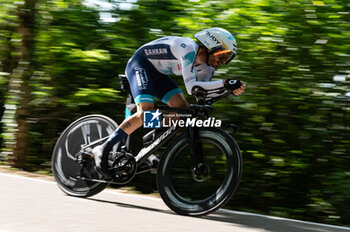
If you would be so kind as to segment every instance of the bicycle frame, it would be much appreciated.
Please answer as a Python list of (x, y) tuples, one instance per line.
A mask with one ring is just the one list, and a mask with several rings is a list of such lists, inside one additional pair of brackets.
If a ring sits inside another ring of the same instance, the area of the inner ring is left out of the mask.
[[(183, 128), (174, 125), (165, 131), (149, 145), (141, 149), (135, 157), (138, 166), (142, 163), (153, 153), (157, 150), (164, 144), (170, 140), (178, 132)], [(197, 140), (198, 136), (198, 132), (197, 128), (193, 128), (189, 127), (187, 131), (191, 146), (191, 152), (194, 165), (195, 168), (199, 163), (203, 162), (202, 154), (201, 149), (201, 144)], [(121, 89), (125, 91), (127, 94), (125, 112), (125, 118), (130, 116), (137, 111), (136, 105), (130, 92), (129, 84), (127, 79), (125, 75), (118, 75), (121, 80)], [(180, 112), (188, 113), (188, 109), (183, 109), (164, 107), (159, 107), (164, 112)], [(130, 134), (127, 138), (122, 141), (125, 150), (128, 152), (130, 151)]]
[(144, 162), (151, 154), (157, 150), (165, 143), (171, 139), (176, 133), (182, 129), (183, 128), (172, 126), (174, 127), (171, 127), (163, 133), (149, 145), (148, 146), (141, 149), (135, 158), (138, 165)]

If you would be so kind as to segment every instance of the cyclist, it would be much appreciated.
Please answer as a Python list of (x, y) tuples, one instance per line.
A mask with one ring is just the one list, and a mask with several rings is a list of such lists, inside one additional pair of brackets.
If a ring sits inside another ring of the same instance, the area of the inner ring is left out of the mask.
[(108, 155), (113, 146), (138, 128), (143, 124), (143, 111), (154, 110), (154, 96), (170, 107), (179, 108), (187, 108), (189, 105), (181, 90), (172, 78), (168, 76), (169, 74), (182, 75), (186, 88), (188, 94), (191, 95), (193, 88), (198, 86), (209, 91), (215, 95), (218, 91), (231, 91), (236, 95), (241, 95), (245, 89), (245, 84), (238, 80), (224, 80), (210, 81), (216, 68), (221, 65), (229, 63), (236, 56), (237, 46), (236, 41), (232, 34), (226, 30), (221, 28), (209, 28), (195, 34), (195, 38), (198, 40), (199, 44), (192, 39), (186, 37), (168, 36), (155, 40), (144, 45), (139, 48), (130, 59), (126, 67), (126, 74), (134, 100), (137, 105), (137, 112), (123, 121), (117, 129), (102, 146), (94, 147), (93, 152), (96, 165), (99, 172), (107, 178), (111, 178), (108, 168)]

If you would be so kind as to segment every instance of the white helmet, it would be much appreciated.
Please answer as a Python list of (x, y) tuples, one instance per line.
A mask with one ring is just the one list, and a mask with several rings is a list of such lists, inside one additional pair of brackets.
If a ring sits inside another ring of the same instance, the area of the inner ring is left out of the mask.
[(235, 56), (237, 52), (237, 44), (235, 39), (231, 33), (224, 29), (220, 28), (208, 28), (210, 29), (206, 29), (199, 32), (194, 35), (196, 39), (200, 42), (208, 49), (209, 53), (214, 53), (218, 51), (221, 51), (221, 53), (225, 53), (225, 62), (223, 63), (229, 63)]

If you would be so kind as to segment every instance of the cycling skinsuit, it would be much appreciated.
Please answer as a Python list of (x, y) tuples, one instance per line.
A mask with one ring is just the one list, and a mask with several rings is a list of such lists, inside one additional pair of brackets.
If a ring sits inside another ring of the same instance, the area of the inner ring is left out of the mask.
[(182, 75), (183, 77), (187, 92), (191, 95), (192, 86), (199, 86), (207, 90), (222, 88), (222, 80), (216, 81), (196, 81), (196, 68), (194, 64), (199, 47), (195, 41), (190, 38), (172, 36), (168, 36), (153, 41), (140, 47), (130, 59), (126, 67), (126, 74), (129, 81), (132, 94), (136, 104), (143, 102), (147, 102), (154, 103), (154, 97), (155, 97), (167, 104), (170, 98), (176, 94), (182, 93), (173, 79), (167, 76), (171, 74), (178, 75)]

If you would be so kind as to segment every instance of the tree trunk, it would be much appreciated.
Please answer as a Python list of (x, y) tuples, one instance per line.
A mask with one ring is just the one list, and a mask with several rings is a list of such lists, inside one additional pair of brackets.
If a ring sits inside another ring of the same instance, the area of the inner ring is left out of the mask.
[(18, 22), (18, 26), (15, 32), (20, 35), (21, 41), (15, 50), (17, 55), (13, 56), (11, 63), (13, 68), (11, 72), (8, 90), (5, 102), (5, 111), (2, 117), (4, 137), (4, 148), (2, 149), (1, 156), (6, 158), (15, 167), (20, 168), (24, 168), (25, 164), (25, 159), (28, 148), (28, 124), (27, 119), (30, 114), (30, 108), (29, 104), (31, 99), (31, 90), (28, 83), (32, 73), (31, 62), (31, 54), (34, 40), (35, 14), (35, 5), (37, 0), (25, 0), (23, 5), (19, 6), (17, 10)]

